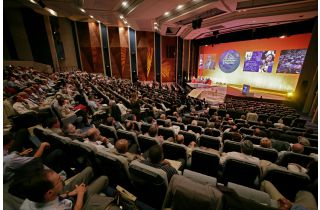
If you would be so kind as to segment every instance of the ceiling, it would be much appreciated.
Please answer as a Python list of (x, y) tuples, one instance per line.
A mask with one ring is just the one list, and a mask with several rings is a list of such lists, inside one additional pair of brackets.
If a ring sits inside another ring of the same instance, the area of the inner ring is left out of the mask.
[[(226, 34), (246, 30), (279, 25), (294, 22), (298, 22), (317, 17), (318, 13), (318, 0), (41, 0), (47, 7), (56, 11), (58, 16), (68, 18), (75, 21), (100, 21), (108, 26), (117, 26), (122, 27), (129, 26), (138, 31), (157, 31), (162, 35), (175, 36), (179, 36), (184, 39), (199, 39), (214, 36), (218, 34)], [(30, 0), (4, 0), (4, 6), (5, 10), (15, 4), (21, 3), (42, 14), (50, 14), (40, 6), (38, 0), (33, 0), (39, 4), (30, 2)], [(201, 19), (201, 28), (193, 29), (192, 22)], [(85, 12), (80, 11), (80, 8), (84, 8)]]

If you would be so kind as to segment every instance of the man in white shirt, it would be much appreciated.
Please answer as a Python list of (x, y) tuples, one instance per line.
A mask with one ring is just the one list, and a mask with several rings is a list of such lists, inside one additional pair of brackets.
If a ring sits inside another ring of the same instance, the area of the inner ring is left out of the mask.
[(252, 156), (252, 155), (254, 148), (252, 142), (249, 140), (245, 140), (240, 143), (241, 147), (241, 153), (237, 152), (234, 152), (222, 153), (220, 159), (220, 164), (223, 166), (227, 159), (232, 158), (247, 162), (254, 164), (260, 167), (260, 160), (257, 158)]
[(19, 114), (22, 114), (34, 112), (33, 110), (29, 109), (29, 107), (27, 103), (25, 103), (23, 97), (19, 94), (17, 94), (14, 98), (15, 103), (13, 105), (14, 110)]

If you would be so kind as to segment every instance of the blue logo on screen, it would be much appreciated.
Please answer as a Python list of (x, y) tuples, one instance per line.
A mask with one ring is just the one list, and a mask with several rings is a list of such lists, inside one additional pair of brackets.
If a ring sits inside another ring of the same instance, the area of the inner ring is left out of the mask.
[(226, 73), (230, 73), (236, 70), (238, 67), (240, 63), (240, 56), (238, 52), (234, 50), (227, 50), (229, 51), (225, 51), (220, 57), (219, 62), (219, 66), (221, 70), (222, 71)]

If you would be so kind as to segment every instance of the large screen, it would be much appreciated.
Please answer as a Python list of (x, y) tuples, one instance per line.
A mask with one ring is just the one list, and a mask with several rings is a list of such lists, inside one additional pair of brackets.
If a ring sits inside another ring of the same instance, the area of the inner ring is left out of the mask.
[(294, 92), (299, 78), (311, 36), (311, 33), (290, 36), (283, 39), (279, 38), (259, 39), (246, 41), (226, 43), (216, 44), (212, 46), (201, 46), (199, 49), (198, 76), (205, 78), (209, 78), (215, 83), (221, 83), (241, 85), (246, 84), (252, 87), (282, 91)]

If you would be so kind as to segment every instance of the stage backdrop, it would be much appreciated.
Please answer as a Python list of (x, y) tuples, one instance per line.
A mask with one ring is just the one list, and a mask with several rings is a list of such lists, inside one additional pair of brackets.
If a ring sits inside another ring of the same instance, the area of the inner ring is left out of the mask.
[(206, 46), (201, 46), (199, 49), (198, 72), (198, 76), (206, 78), (209, 77), (213, 82), (239, 85), (246, 84), (259, 88), (291, 92), (295, 90), (299, 77), (311, 36), (309, 32), (308, 34), (293, 35), (282, 39), (278, 38), (260, 39), (247, 41), (224, 43)]

